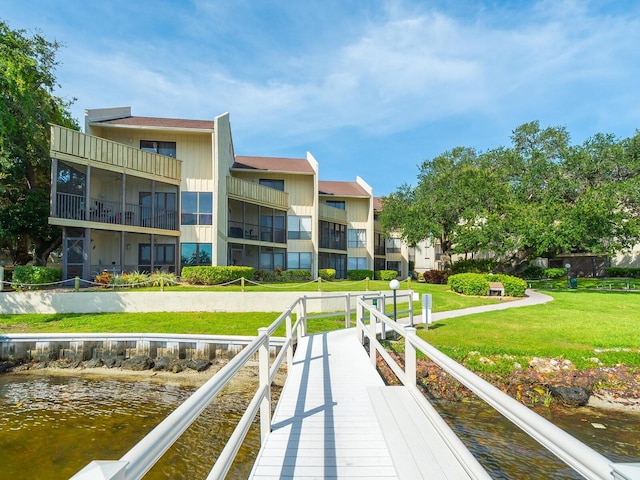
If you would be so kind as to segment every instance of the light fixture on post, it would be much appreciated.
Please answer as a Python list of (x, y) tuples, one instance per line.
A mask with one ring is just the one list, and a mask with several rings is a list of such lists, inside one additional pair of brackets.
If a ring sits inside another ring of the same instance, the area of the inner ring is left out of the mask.
[[(400, 282), (396, 279), (392, 279), (389, 284), (389, 288), (393, 290), (393, 318), (394, 322), (397, 322), (397, 298), (396, 293), (400, 286)], [(394, 329), (394, 340), (397, 340), (397, 333)]]

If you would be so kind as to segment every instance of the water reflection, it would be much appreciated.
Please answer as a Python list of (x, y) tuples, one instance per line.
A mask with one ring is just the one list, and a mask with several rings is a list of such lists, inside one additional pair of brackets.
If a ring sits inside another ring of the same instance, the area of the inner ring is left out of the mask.
[[(17, 375), (0, 375), (0, 477), (16, 480), (39, 478), (67, 479), (94, 459), (117, 460), (190, 395), (196, 388), (148, 381), (105, 378), (94, 379), (82, 377)], [(437, 408), (494, 479), (577, 479), (581, 477), (550, 454), (494, 410), (481, 402), (441, 402)], [(256, 385), (248, 384), (224, 391), (214, 405), (210, 406), (144, 479), (190, 479), (205, 478), (245, 409)], [(562, 410), (541, 408), (538, 412), (566, 431), (614, 461), (640, 462), (640, 414), (583, 409)], [(247, 478), (259, 448), (259, 430), (255, 423), (228, 478)], [(594, 424), (603, 425), (605, 429), (595, 428)]]
[[(2, 375), (0, 379), (0, 478), (11, 478), (15, 480), (39, 478), (67, 479), (94, 459), (117, 460), (190, 395), (196, 388), (145, 381), (132, 381), (109, 379), (90, 379), (81, 377)], [(236, 390), (219, 395), (222, 401), (208, 407), (202, 415), (149, 473), (144, 479), (182, 479), (205, 478), (227, 439), (248, 403), (250, 393)], [(230, 477), (246, 478), (259, 448), (259, 433), (254, 426), (239, 454)]]

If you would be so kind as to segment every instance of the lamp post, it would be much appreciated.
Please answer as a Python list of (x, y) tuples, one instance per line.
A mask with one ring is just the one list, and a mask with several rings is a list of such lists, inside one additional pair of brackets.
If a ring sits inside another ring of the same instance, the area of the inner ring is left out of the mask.
[(570, 288), (570, 272), (571, 264), (566, 262), (565, 267), (567, 271), (567, 288)]
[[(400, 285), (399, 281), (396, 279), (390, 281), (389, 286), (393, 291), (393, 318), (394, 322), (397, 322), (397, 299), (396, 292)], [(394, 340), (397, 340), (397, 333), (394, 329)]]

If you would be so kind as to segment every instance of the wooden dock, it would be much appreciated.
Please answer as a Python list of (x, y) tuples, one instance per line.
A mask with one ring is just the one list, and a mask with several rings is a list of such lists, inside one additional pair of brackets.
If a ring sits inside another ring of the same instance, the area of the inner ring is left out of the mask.
[(445, 440), (439, 439), (433, 427), (404, 387), (386, 387), (378, 373), (372, 366), (365, 350), (356, 338), (354, 328), (303, 337), (296, 351), (293, 368), (288, 377), (272, 420), (272, 431), (259, 453), (250, 477), (257, 480), (286, 479), (418, 479), (422, 478), (441, 479), (490, 478), (485, 474), (476, 475), (467, 471)]

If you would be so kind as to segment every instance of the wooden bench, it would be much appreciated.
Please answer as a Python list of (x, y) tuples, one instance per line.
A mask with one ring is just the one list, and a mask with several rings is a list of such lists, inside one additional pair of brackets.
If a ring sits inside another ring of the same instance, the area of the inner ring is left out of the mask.
[(503, 284), (500, 282), (489, 282), (489, 289), (488, 294), (489, 296), (493, 295), (504, 296), (505, 294), (505, 290)]
[(485, 479), (491, 478), (454, 434), (446, 423), (429, 404), (431, 415), (423, 410), (405, 386), (385, 386), (383, 387), (368, 387), (367, 391), (394, 464), (399, 479), (417, 480), (421, 479), (440, 480)]

